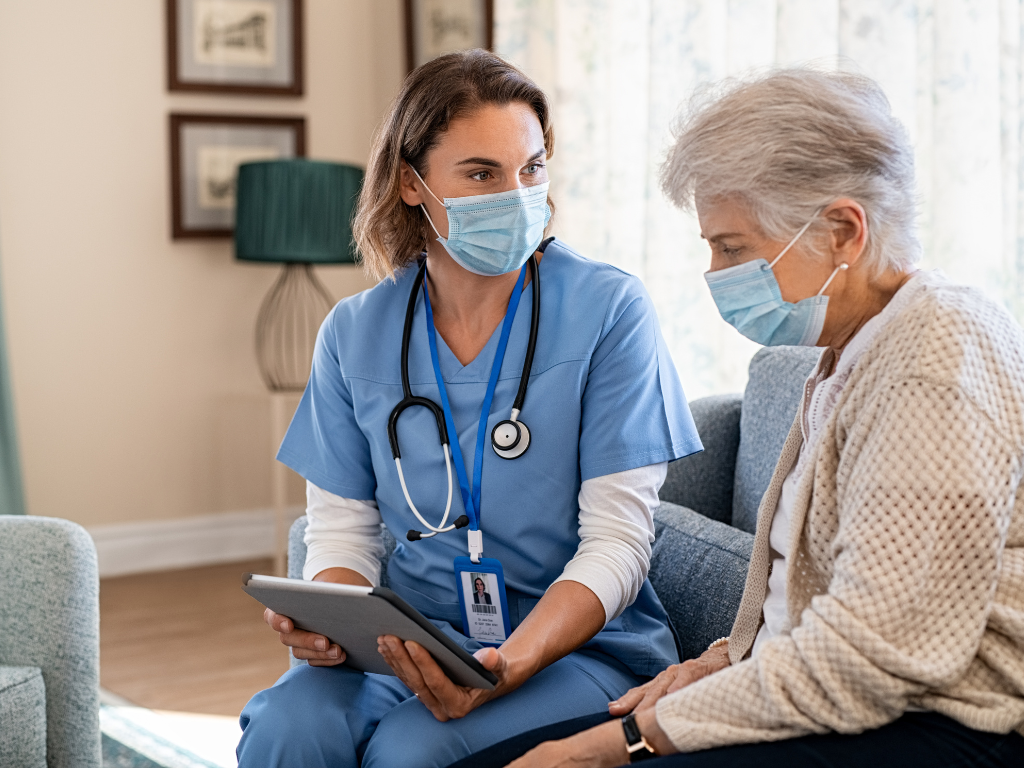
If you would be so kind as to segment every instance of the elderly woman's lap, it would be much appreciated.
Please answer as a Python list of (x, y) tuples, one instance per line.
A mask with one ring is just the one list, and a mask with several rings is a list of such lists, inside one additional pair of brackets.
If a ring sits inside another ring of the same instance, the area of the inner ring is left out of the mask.
[[(993, 734), (970, 729), (954, 720), (935, 713), (907, 713), (890, 725), (854, 735), (831, 733), (774, 742), (733, 746), (648, 760), (643, 763), (654, 768), (792, 768), (889, 768), (1015, 768), (1024, 764), (1024, 738), (1018, 734)], [(454, 764), (449, 768), (500, 768), (544, 741), (564, 738), (607, 721), (608, 717), (595, 715), (548, 726), (496, 745)]]
[(830, 733), (776, 742), (734, 746), (683, 755), (675, 755), (646, 762), (654, 768), (737, 768), (756, 765), (760, 768), (850, 768), (865, 766), (880, 768), (911, 766), (918, 768), (1007, 768), (1024, 764), (1024, 738), (1017, 733), (995, 734), (974, 730), (940, 714), (920, 712), (907, 714), (889, 725), (854, 735)]

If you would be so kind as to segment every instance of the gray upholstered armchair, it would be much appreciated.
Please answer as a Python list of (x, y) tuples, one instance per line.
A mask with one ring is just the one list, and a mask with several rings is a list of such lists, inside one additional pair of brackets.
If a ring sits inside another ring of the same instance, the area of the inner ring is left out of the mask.
[(0, 765), (22, 768), (97, 768), (101, 765), (99, 714), (99, 649), (98, 574), (95, 547), (82, 527), (65, 520), (19, 516), (0, 516)]
[[(751, 360), (748, 384), (744, 394), (707, 397), (691, 402), (691, 411), (706, 451), (672, 463), (660, 495), (663, 503), (655, 515), (656, 537), (649, 578), (674, 623), (683, 659), (697, 657), (710, 642), (729, 633), (743, 590), (759, 505), (798, 408), (803, 383), (818, 358), (818, 349), (785, 347), (763, 349)], [(289, 546), (289, 577), (300, 578), (307, 551), (303, 539), (307, 522), (303, 516), (291, 526)], [(397, 543), (385, 529), (386, 555), (382, 579), (386, 587), (386, 562)]]

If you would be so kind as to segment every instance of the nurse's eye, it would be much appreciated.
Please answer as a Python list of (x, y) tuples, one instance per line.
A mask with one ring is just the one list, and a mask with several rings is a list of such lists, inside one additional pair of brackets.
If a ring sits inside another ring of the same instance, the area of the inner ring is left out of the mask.
[(529, 175), (535, 175), (541, 171), (545, 167), (544, 164), (538, 163), (532, 163), (525, 168), (524, 172)]
[(491, 172), (486, 170), (482, 170), (470, 175), (470, 178), (479, 181), (486, 181), (493, 178)]

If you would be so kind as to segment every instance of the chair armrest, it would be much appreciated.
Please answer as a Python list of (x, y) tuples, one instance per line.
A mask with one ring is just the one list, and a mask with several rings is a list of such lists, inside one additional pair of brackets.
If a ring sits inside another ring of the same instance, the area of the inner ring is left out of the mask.
[(101, 764), (99, 718), (99, 592), (97, 560), (93, 541), (83, 528), (66, 520), (20, 516), (0, 516), (0, 638), (0, 665), (40, 668), (45, 688), (47, 735), (46, 754), (50, 768), (99, 768)]
[(683, 659), (694, 658), (700, 655), (712, 641), (729, 634), (743, 593), (753, 542), (752, 535), (669, 502), (664, 502), (655, 513), (656, 542), (653, 549), (649, 579), (666, 610), (678, 634)]
[(659, 494), (662, 500), (694, 510), (711, 519), (731, 524), (737, 452), (740, 440), (740, 419), (743, 396), (736, 394), (702, 397), (690, 404), (691, 412), (704, 448), (703, 452), (670, 463), (666, 480)]

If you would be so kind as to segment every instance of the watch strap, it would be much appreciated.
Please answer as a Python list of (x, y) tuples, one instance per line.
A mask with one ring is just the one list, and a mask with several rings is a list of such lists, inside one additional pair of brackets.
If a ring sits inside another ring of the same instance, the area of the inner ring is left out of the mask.
[(632, 712), (621, 719), (627, 745), (627, 750), (630, 760), (630, 764), (653, 758), (658, 756), (649, 746), (635, 721), (635, 715)]

